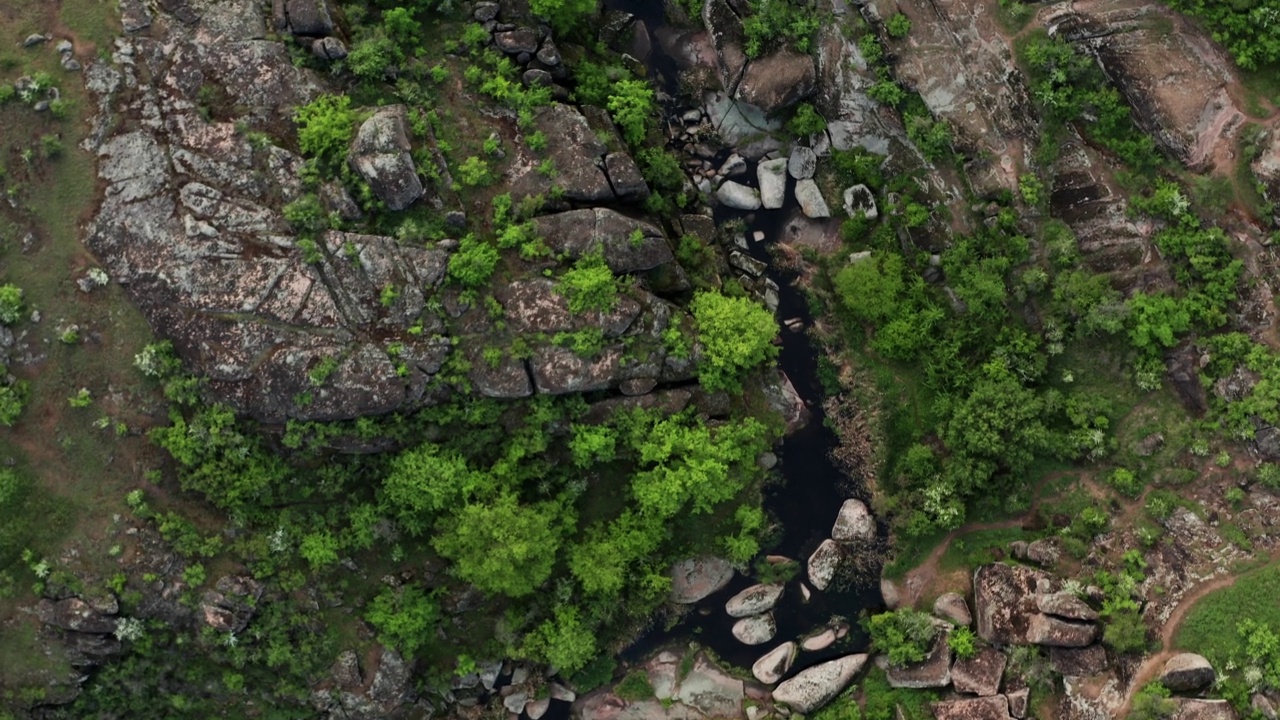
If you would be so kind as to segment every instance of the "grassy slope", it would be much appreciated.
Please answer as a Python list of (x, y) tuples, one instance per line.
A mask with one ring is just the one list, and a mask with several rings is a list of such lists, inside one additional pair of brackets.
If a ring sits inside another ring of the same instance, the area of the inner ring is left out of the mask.
[(1174, 637), (1173, 647), (1198, 652), (1217, 664), (1239, 654), (1242, 646), (1237, 631), (1237, 625), (1246, 618), (1273, 627), (1280, 627), (1280, 605), (1275, 601), (1280, 595), (1280, 566), (1272, 565), (1240, 576), (1233, 585), (1209, 594), (1199, 601), (1188, 614)]

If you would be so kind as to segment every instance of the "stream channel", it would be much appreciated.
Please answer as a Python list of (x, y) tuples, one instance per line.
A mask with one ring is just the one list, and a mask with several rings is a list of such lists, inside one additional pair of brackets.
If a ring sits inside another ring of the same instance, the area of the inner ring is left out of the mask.
[[(773, 640), (758, 646), (746, 646), (730, 634), (734, 621), (724, 610), (725, 601), (757, 581), (738, 573), (726, 587), (701, 601), (673, 628), (652, 628), (621, 655), (624, 660), (638, 663), (660, 648), (697, 642), (732, 664), (745, 668), (782, 642), (798, 640), (829, 625), (834, 616), (841, 616), (849, 626), (849, 635), (822, 651), (801, 651), (788, 675), (823, 661), (866, 649), (867, 639), (857, 622), (861, 612), (883, 608), (879, 587), (879, 566), (872, 564), (846, 588), (814, 589), (808, 602), (803, 599), (800, 583), (809, 584), (803, 567), (809, 556), (829, 535), (843, 501), (852, 496), (867, 500), (865, 488), (851, 482), (830, 456), (839, 441), (823, 421), (822, 388), (818, 378), (818, 351), (806, 333), (783, 330), (778, 364), (807, 406), (810, 416), (809, 423), (786, 438), (777, 452), (783, 481), (771, 483), (764, 490), (764, 510), (784, 528), (776, 544), (765, 551), (799, 561), (802, 570), (788, 583), (781, 599), (773, 611), (778, 629)], [(785, 219), (799, 208), (794, 196), (795, 179), (787, 177), (787, 201), (782, 209), (742, 212), (717, 205), (714, 216), (717, 226), (736, 219), (744, 222), (749, 255), (769, 265), (766, 276), (779, 287), (778, 319), (800, 318), (807, 328), (813, 321), (804, 293), (793, 284), (795, 274), (773, 267), (767, 246), (781, 237)], [(645, 63), (656, 84), (675, 97), (677, 63), (653, 37), (666, 23), (663, 1), (606, 0), (605, 9), (629, 12), (647, 27), (651, 49)], [(736, 179), (755, 185), (756, 162), (749, 162), (746, 174)], [(762, 243), (749, 240), (757, 230), (765, 234)], [(723, 161), (730, 151), (726, 149), (717, 160)]]

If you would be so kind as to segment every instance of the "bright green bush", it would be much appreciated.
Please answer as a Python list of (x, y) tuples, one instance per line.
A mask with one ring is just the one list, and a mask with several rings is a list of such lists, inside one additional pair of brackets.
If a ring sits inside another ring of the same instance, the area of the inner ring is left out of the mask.
[(883, 613), (870, 617), (866, 624), (874, 648), (887, 656), (890, 663), (899, 667), (922, 661), (928, 656), (938, 632), (933, 619), (930, 615), (907, 608), (902, 608), (895, 611)]
[(689, 307), (697, 323), (699, 338), (704, 350), (698, 369), (699, 381), (709, 390), (734, 390), (741, 387), (740, 378), (744, 372), (772, 360), (778, 351), (772, 342), (777, 334), (777, 325), (773, 316), (768, 310), (749, 299), (740, 297), (732, 298), (716, 293), (704, 292), (696, 295)]
[(898, 39), (905, 38), (910, 32), (912, 25), (911, 21), (905, 14), (898, 12), (888, 19), (885, 26), (887, 33), (891, 38)]
[(408, 658), (412, 658), (419, 650), (434, 640), (434, 629), (439, 615), (435, 601), (420, 588), (414, 585), (406, 585), (399, 588), (386, 587), (372, 600), (365, 612), (365, 619), (377, 630), (379, 641), (395, 649)]
[(469, 234), (459, 241), (459, 248), (449, 259), (448, 275), (451, 279), (465, 287), (479, 287), (489, 281), (500, 259), (497, 249), (488, 243)]
[(814, 108), (810, 103), (801, 103), (796, 108), (793, 116), (787, 126), (789, 131), (798, 137), (804, 138), (824, 131), (827, 126), (826, 120)]
[(10, 325), (19, 321), (22, 317), (24, 292), (18, 286), (7, 283), (0, 286), (0, 324)]
[(359, 115), (351, 106), (351, 99), (344, 95), (322, 95), (315, 100), (297, 109), (293, 118), (298, 126), (299, 147), (303, 154), (315, 159), (323, 171), (336, 172), (343, 162), (355, 131)]
[(883, 323), (898, 315), (906, 288), (904, 263), (901, 254), (874, 251), (870, 257), (847, 265), (838, 271), (833, 280), (835, 288), (846, 310), (861, 322), (877, 324)]
[(595, 311), (608, 312), (615, 306), (618, 299), (617, 280), (600, 252), (580, 257), (574, 267), (563, 274), (556, 287), (556, 293), (566, 298), (570, 311), (576, 313)]
[(642, 80), (625, 79), (615, 83), (607, 101), (606, 106), (614, 120), (620, 128), (624, 139), (633, 146), (639, 146), (643, 144), (648, 132), (649, 128), (656, 118), (657, 110), (654, 93), (647, 82)]

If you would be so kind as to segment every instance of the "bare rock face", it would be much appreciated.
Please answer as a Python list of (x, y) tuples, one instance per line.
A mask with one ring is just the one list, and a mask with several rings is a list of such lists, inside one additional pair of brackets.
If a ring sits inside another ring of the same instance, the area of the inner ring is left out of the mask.
[[(1127, 5), (1117, 2), (1102, 2), (1079, 14), (1065, 13), (1049, 20), (1048, 27), (1095, 55), (1133, 110), (1133, 117), (1140, 127), (1154, 138), (1163, 149), (1192, 170), (1200, 170), (1214, 164), (1214, 152), (1228, 144), (1244, 117), (1226, 90), (1234, 75), (1231, 59), (1202, 32), (1192, 28), (1185, 18), (1157, 3)], [(1164, 22), (1178, 29), (1172, 32), (1160, 26)]]
[(960, 626), (969, 626), (972, 622), (972, 617), (964, 597), (957, 593), (950, 592), (940, 595), (935, 601), (933, 607), (933, 615), (948, 620)]
[(352, 168), (368, 182), (375, 195), (394, 211), (405, 210), (425, 192), (410, 153), (412, 148), (408, 139), (406, 124), (406, 110), (401, 104), (380, 108), (362, 124), (353, 143), (349, 157)]
[(661, 229), (651, 223), (630, 218), (608, 208), (588, 208), (541, 216), (535, 220), (538, 233), (552, 250), (573, 259), (599, 251), (614, 273), (630, 273), (654, 269), (671, 261), (674, 257), (670, 246)]
[(977, 568), (974, 575), (975, 609), (978, 635), (987, 642), (998, 645), (1020, 644), (1027, 642), (1027, 632), (1032, 616), (1038, 614), (1035, 605), (1036, 586), (1039, 580), (1049, 578), (1044, 572), (1021, 566), (1012, 566), (1001, 563), (994, 563)]
[(1252, 162), (1251, 168), (1257, 180), (1262, 183), (1265, 197), (1272, 202), (1280, 201), (1280, 132), (1273, 129), (1267, 135), (1261, 151), (1256, 159)]
[(787, 705), (794, 711), (807, 714), (821, 707), (834, 698), (849, 685), (866, 664), (868, 656), (864, 654), (857, 654), (836, 659), (805, 669), (779, 685), (773, 692), (773, 701)]
[(752, 665), (753, 676), (762, 683), (769, 684), (777, 683), (789, 670), (797, 652), (796, 643), (792, 642), (786, 642), (764, 655)]
[(844, 557), (844, 553), (834, 540), (828, 539), (819, 546), (810, 557), (807, 564), (808, 576), (812, 585), (819, 590), (825, 590), (833, 579)]
[(1009, 713), (1015, 718), (1025, 718), (1027, 714), (1029, 704), (1030, 692), (1029, 688), (1023, 688), (1006, 692), (1009, 709)]
[(1043, 613), (1071, 620), (1094, 621), (1098, 619), (1098, 613), (1088, 606), (1083, 600), (1067, 592), (1058, 592), (1046, 594), (1037, 595), (1036, 600), (1037, 608)]
[(323, 37), (333, 33), (334, 25), (326, 0), (274, 0), (276, 21), (278, 29), (288, 29), (292, 34), (300, 36)]
[(672, 567), (672, 582), (671, 597), (672, 601), (681, 604), (690, 604), (695, 603), (716, 592), (728, 584), (735, 572), (733, 567), (726, 559), (711, 557), (701, 557), (681, 561)]
[(975, 656), (968, 659), (957, 659), (951, 667), (951, 681), (956, 691), (962, 693), (970, 693), (980, 696), (994, 696), (997, 692), (1008, 660), (1002, 652), (986, 646)]
[(1073, 622), (1040, 613), (1030, 615), (1027, 630), (1026, 641), (1033, 644), (1071, 648), (1088, 646), (1096, 640), (1099, 633), (1097, 624)]
[(902, 667), (886, 666), (885, 673), (890, 687), (915, 689), (944, 687), (951, 683), (951, 651), (946, 641), (946, 633), (938, 635), (930, 652), (923, 661)]
[(736, 98), (761, 108), (767, 114), (772, 114), (792, 105), (811, 94), (816, 85), (816, 69), (812, 57), (789, 49), (784, 49), (766, 57), (750, 61), (745, 70), (737, 87)]
[(1199, 690), (1213, 683), (1216, 677), (1214, 669), (1204, 657), (1193, 653), (1181, 653), (1169, 659), (1161, 671), (1160, 682), (1173, 692), (1187, 692)]
[(108, 634), (115, 632), (117, 619), (106, 615), (96, 610), (83, 600), (76, 598), (68, 598), (59, 601), (41, 600), (36, 609), (36, 614), (44, 624), (61, 629), (79, 633)]
[(1227, 700), (1210, 700), (1186, 698), (1175, 698), (1174, 702), (1178, 705), (1170, 720), (1237, 720), (1238, 715)]
[(760, 645), (773, 639), (777, 631), (776, 621), (771, 613), (762, 614), (740, 619), (731, 627), (731, 632), (736, 639), (746, 645)]
[(603, 167), (608, 150), (581, 112), (573, 106), (556, 103), (538, 111), (535, 120), (536, 130), (542, 132), (548, 143), (543, 155), (551, 159), (558, 173), (553, 180), (538, 172), (538, 160), (531, 155), (522, 157), (511, 180), (512, 194), (514, 199), (540, 194), (548, 198), (554, 185), (563, 189), (564, 198), (570, 201), (586, 203), (599, 203), (613, 201), (615, 194)]
[(1104, 649), (1099, 645), (1091, 645), (1081, 648), (1050, 647), (1049, 652), (1050, 664), (1053, 670), (1065, 676), (1084, 677), (1098, 674), (1106, 670), (1108, 666), (1108, 660)]
[(1010, 720), (1009, 703), (1003, 695), (937, 702), (932, 705), (934, 716), (937, 720)]
[(766, 612), (772, 609), (781, 597), (784, 589), (782, 585), (774, 585), (757, 584), (738, 593), (728, 600), (725, 607), (727, 614), (732, 617), (741, 618)]
[(674, 698), (684, 705), (709, 717), (736, 717), (741, 714), (745, 691), (743, 681), (727, 674), (704, 656), (699, 655), (695, 661), (693, 669), (681, 680)]
[(866, 542), (875, 538), (875, 522), (866, 506), (862, 501), (855, 499), (848, 499), (843, 503), (839, 512), (831, 533), (832, 539), (838, 542)]

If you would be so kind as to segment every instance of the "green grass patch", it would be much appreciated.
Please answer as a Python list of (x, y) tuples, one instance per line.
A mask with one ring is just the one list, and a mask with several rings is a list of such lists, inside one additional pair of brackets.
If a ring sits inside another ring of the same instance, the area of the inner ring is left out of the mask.
[(1245, 649), (1244, 642), (1237, 631), (1241, 621), (1248, 620), (1280, 629), (1280, 604), (1276, 600), (1280, 595), (1280, 565), (1274, 564), (1240, 576), (1232, 586), (1218, 590), (1203, 597), (1191, 609), (1173, 638), (1174, 648), (1199, 653), (1221, 668), (1228, 659), (1242, 655)]

